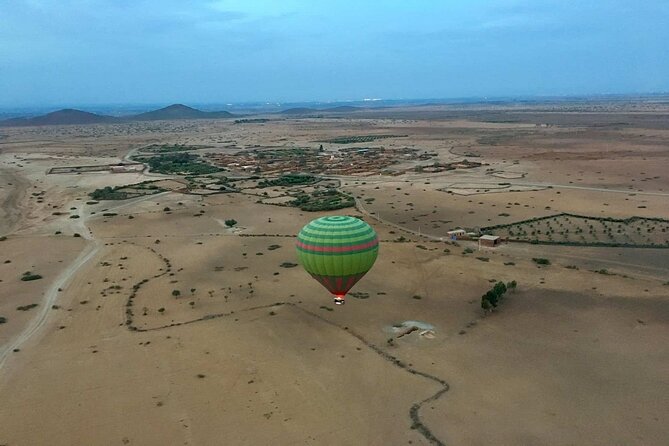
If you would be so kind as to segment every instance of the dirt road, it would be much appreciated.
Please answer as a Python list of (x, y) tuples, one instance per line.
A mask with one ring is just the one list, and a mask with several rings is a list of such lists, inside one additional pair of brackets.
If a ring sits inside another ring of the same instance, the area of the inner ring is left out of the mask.
[[(101, 215), (91, 215), (85, 212), (81, 203), (77, 208), (81, 217), (76, 223), (82, 237), (90, 242), (74, 261), (58, 275), (56, 279), (46, 293), (39, 307), (39, 311), (21, 333), (0, 348), (0, 370), (3, 367), (9, 355), (13, 350), (18, 349), (35, 335), (46, 323), (52, 307), (56, 302), (60, 293), (79, 270), (98, 254), (103, 244), (94, 238), (86, 223), (89, 219), (101, 218)], [(150, 195), (127, 201), (108, 208), (109, 211), (117, 210), (170, 192), (165, 192), (160, 194)]]

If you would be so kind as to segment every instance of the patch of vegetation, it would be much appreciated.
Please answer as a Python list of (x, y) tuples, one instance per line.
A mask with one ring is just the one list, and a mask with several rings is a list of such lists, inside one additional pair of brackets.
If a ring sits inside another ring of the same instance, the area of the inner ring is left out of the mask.
[(34, 304), (30, 304), (22, 306), (18, 306), (16, 309), (19, 311), (27, 311), (38, 306), (38, 304), (32, 303)]
[(298, 266), (298, 264), (290, 262), (284, 262), (279, 265), (279, 266), (283, 268), (292, 268)]
[(138, 161), (148, 164), (152, 172), (167, 174), (194, 175), (201, 175), (219, 172), (219, 168), (201, 161), (199, 156), (185, 152), (177, 152), (175, 153), (168, 153), (155, 156), (137, 158)]
[(258, 188), (274, 187), (279, 186), (286, 186), (307, 185), (315, 183), (320, 179), (312, 175), (304, 174), (287, 174), (275, 179), (268, 179), (262, 180), (258, 182)]
[(238, 223), (236, 220), (232, 219), (226, 219), (225, 221), (225, 225), (228, 227), (232, 228), (233, 227)]
[(320, 141), (317, 142), (322, 142), (336, 144), (346, 144), (363, 143), (370, 142), (381, 139), (392, 138), (406, 137), (409, 135), (360, 135), (358, 136), (342, 136)]
[(606, 275), (615, 275), (615, 273), (612, 273), (607, 270), (608, 269), (602, 268), (604, 269), (601, 269), (593, 271), (599, 274)]
[(532, 258), (533, 262), (534, 262), (539, 265), (550, 265), (551, 263), (549, 259), (543, 258)]
[(160, 153), (168, 153), (189, 151), (207, 148), (207, 146), (190, 146), (182, 144), (165, 144), (161, 145), (155, 144), (140, 149), (141, 152)]
[(0, 316), (0, 324), (5, 324), (7, 322), (7, 318), (5, 317)]
[(4, 241), (8, 239), (7, 238), (6, 236), (0, 236), (0, 241)]
[(163, 192), (166, 190), (154, 184), (154, 181), (147, 181), (141, 183), (129, 185), (112, 187), (108, 186), (103, 188), (97, 189), (89, 194), (90, 197), (95, 200), (123, 200), (133, 198), (140, 196), (153, 194)]
[(350, 296), (354, 298), (363, 300), (369, 298), (369, 293), (363, 292), (350, 292), (349, 295)]
[(335, 189), (327, 189), (323, 190), (315, 191), (311, 194), (302, 193), (296, 196), (295, 200), (291, 201), (289, 205), (300, 208), (302, 211), (315, 212), (341, 209), (355, 206), (355, 202), (353, 197)]
[(234, 124), (258, 123), (265, 123), (270, 121), (270, 119), (264, 118), (254, 118), (252, 119), (248, 118), (246, 119), (238, 119), (234, 121)]
[(32, 272), (28, 271), (24, 273), (23, 274), (21, 278), (22, 281), (31, 281), (38, 280), (42, 278), (42, 276), (38, 274), (33, 274)]

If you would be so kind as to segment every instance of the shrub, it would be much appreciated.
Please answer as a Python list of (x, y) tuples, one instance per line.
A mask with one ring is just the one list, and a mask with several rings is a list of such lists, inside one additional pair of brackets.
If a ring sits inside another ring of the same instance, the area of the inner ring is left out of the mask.
[(172, 291), (172, 296), (177, 297), (179, 297), (181, 294), (180, 290), (176, 290), (176, 289)]
[(237, 221), (233, 219), (226, 219), (225, 221), (225, 225), (229, 227), (232, 227), (236, 225), (237, 223)]
[(0, 324), (3, 324), (7, 322), (7, 319), (4, 317), (0, 316)]
[(19, 311), (27, 311), (38, 306), (38, 304), (32, 303), (34, 304), (30, 304), (22, 306), (18, 306), (16, 309)]
[(532, 259), (536, 264), (541, 265), (549, 265), (551, 264), (550, 260), (549, 260), (545, 258), (532, 258)]
[(21, 278), (22, 281), (29, 281), (38, 280), (42, 278), (42, 276), (38, 274), (34, 274), (29, 271), (28, 271), (24, 273)]

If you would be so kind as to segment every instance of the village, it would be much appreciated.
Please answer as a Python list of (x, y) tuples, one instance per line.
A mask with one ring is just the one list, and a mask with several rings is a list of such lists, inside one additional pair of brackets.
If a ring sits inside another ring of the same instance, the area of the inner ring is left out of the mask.
[(224, 153), (206, 153), (205, 158), (212, 164), (235, 172), (273, 175), (286, 173), (307, 172), (318, 174), (363, 176), (380, 174), (395, 176), (414, 171), (437, 172), (462, 168), (478, 167), (482, 164), (465, 160), (452, 163), (444, 163), (434, 162), (424, 166), (420, 164), (438, 157), (436, 153), (410, 148), (390, 149), (382, 147), (353, 147), (336, 150), (325, 150), (321, 144), (319, 148), (289, 148), (244, 150), (232, 154)]

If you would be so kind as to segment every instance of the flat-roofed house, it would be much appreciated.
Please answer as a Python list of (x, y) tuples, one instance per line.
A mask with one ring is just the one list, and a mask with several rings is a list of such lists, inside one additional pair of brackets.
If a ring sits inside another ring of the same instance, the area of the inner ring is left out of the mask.
[(500, 236), (488, 235), (483, 235), (478, 238), (479, 244), (479, 248), (482, 247), (493, 247), (497, 246), (501, 243), (501, 239)]

